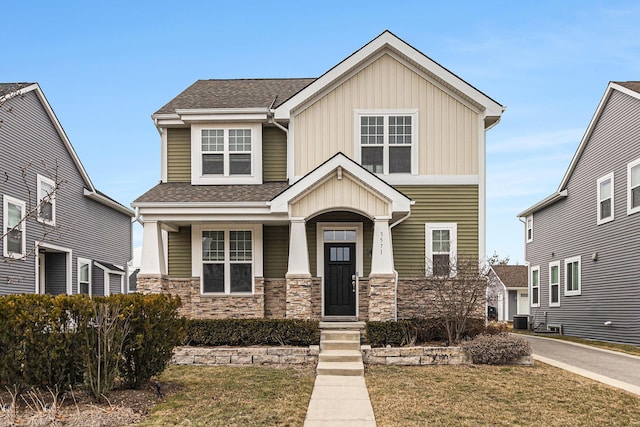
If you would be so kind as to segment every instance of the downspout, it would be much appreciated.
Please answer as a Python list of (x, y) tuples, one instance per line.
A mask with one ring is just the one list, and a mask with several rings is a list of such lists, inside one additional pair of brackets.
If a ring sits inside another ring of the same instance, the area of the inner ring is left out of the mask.
[[(399, 275), (395, 267), (395, 261), (394, 263), (394, 291), (394, 321), (398, 320), (397, 300), (398, 290), (398, 285)], [(389, 225), (390, 230), (397, 225), (403, 222), (410, 217), (411, 213), (410, 210), (406, 215), (395, 222)]]
[(275, 120), (275, 111), (273, 108), (277, 98), (276, 96), (268, 108), (268, 123), (269, 123), (273, 124), (284, 132), (288, 135), (288, 129), (283, 126)]

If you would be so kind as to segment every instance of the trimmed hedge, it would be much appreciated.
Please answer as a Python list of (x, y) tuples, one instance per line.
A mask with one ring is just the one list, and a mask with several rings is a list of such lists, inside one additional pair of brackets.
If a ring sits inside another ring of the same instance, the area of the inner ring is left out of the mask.
[[(437, 341), (446, 341), (447, 335), (440, 320), (435, 318), (417, 318), (394, 321), (381, 322), (377, 321), (370, 321), (366, 322), (366, 342), (373, 347), (400, 346), (417, 345)], [(472, 337), (485, 332), (485, 324), (484, 319), (468, 319), (467, 336)]]
[(319, 322), (307, 320), (281, 319), (193, 319), (187, 321), (187, 336), (183, 344), (195, 346), (241, 346), (264, 345), (279, 345), (302, 346), (317, 345), (320, 339)]

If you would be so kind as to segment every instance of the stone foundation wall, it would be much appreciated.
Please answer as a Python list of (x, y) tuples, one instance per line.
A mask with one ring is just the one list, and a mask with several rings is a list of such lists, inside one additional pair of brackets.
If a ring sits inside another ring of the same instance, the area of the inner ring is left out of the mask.
[(369, 278), (359, 278), (358, 285), (359, 285), (358, 296), (359, 299), (358, 304), (358, 321), (365, 321), (369, 320), (369, 291), (370, 293), (369, 284)]
[(395, 290), (395, 275), (371, 275), (369, 278), (369, 303), (368, 318), (372, 321), (387, 321), (394, 320), (395, 316), (394, 298)]
[(264, 278), (264, 293), (265, 315), (266, 318), (286, 318), (286, 279), (268, 279)]
[[(433, 317), (437, 314), (433, 308), (436, 295), (434, 291), (425, 289), (426, 279), (421, 278), (417, 279), (400, 279), (398, 282), (398, 294), (397, 298), (398, 310), (398, 319), (408, 319), (420, 317)], [(485, 317), (486, 296), (483, 292), (478, 300), (476, 312), (470, 317), (476, 317), (481, 318)]]
[(250, 347), (246, 348), (240, 347), (190, 347), (188, 346), (176, 347), (173, 352), (172, 363), (179, 365), (268, 365), (291, 364), (303, 365), (317, 363), (319, 351), (319, 346), (314, 345), (307, 347)]
[(286, 318), (303, 319), (311, 319), (312, 315), (312, 280), (310, 276), (299, 276), (291, 275), (286, 278)]
[[(414, 365), (473, 365), (471, 358), (463, 351), (461, 347), (417, 347), (383, 348), (372, 348), (366, 345), (361, 347), (363, 356), (363, 360), (365, 364), (378, 365), (401, 365), (405, 366)], [(509, 365), (528, 366), (534, 366), (534, 361), (533, 356), (523, 356)]]
[(312, 277), (311, 294), (311, 300), (312, 320), (320, 320), (322, 316), (322, 278), (316, 277)]

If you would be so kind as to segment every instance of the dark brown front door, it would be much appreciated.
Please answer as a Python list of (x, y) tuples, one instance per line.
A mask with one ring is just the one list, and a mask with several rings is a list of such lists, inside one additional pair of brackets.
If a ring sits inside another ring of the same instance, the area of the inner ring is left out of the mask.
[(355, 308), (356, 302), (355, 284), (351, 282), (355, 279), (355, 243), (325, 243), (324, 250), (325, 270), (324, 287), (325, 291), (324, 296), (325, 312), (325, 316), (355, 316), (356, 312)]

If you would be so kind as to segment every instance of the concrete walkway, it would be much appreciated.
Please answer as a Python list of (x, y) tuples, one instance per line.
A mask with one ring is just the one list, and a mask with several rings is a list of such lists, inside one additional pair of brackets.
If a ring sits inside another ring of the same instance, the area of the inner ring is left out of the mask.
[(517, 335), (528, 340), (532, 346), (534, 359), (544, 363), (548, 364), (635, 394), (640, 396), (640, 357), (604, 349), (600, 349), (586, 345), (549, 338), (534, 336)]
[(364, 377), (360, 376), (318, 375), (316, 378), (305, 421), (304, 427), (328, 426), (365, 427), (375, 427), (376, 423)]

